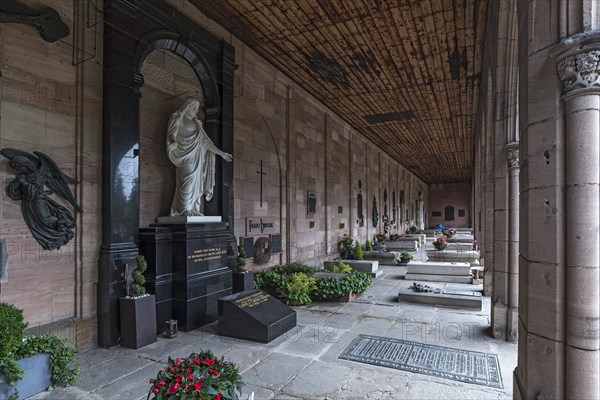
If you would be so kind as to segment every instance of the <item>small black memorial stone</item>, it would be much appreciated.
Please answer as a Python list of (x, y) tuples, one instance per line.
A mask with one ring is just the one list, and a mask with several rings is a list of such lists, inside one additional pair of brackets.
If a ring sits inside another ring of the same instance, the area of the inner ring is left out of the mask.
[(270, 295), (260, 290), (254, 289), (245, 291), (218, 299), (219, 316), (218, 323), (218, 335), (264, 343), (268, 343), (296, 326), (297, 319), (295, 311)]

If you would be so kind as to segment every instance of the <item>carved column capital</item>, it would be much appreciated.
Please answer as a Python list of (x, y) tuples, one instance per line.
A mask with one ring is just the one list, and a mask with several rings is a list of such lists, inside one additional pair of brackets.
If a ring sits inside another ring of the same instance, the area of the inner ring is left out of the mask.
[(562, 84), (564, 95), (581, 94), (589, 93), (600, 94), (600, 31), (593, 31), (575, 35), (565, 39), (560, 43), (550, 52), (550, 56), (556, 60), (557, 64), (557, 72)]
[(508, 169), (513, 169), (518, 168), (520, 167), (519, 158), (519, 143), (518, 141), (516, 142), (508, 143), (505, 147), (508, 164)]

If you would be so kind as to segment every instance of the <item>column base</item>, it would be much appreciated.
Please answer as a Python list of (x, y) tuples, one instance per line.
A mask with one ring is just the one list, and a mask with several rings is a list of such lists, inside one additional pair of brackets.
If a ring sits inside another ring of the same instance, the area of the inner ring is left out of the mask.
[(513, 400), (524, 400), (526, 396), (523, 396), (523, 392), (518, 376), (517, 372), (517, 368), (516, 367), (513, 371)]
[(493, 272), (488, 270), (489, 271), (485, 271), (484, 276), (484, 290), (483, 292), (484, 296), (490, 297), (492, 296), (493, 286)]
[(492, 334), (495, 339), (504, 340), (512, 343), (516, 343), (518, 339), (518, 310), (515, 308), (508, 307), (500, 303), (492, 305)]

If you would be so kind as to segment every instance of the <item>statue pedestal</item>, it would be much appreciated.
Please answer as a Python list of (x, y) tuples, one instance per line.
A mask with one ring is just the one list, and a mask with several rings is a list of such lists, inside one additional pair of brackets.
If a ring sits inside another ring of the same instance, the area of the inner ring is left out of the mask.
[(222, 222), (221, 216), (167, 216), (163, 217), (157, 217), (157, 224), (180, 224), (209, 223), (218, 223)]
[[(227, 223), (218, 221), (195, 223), (176, 222), (172, 220), (168, 223), (151, 224), (150, 228), (140, 230), (146, 242), (144, 247), (150, 250), (146, 256), (150, 271), (155, 270), (159, 272), (161, 261), (166, 264), (170, 259), (170, 272), (166, 269), (157, 277), (156, 281), (170, 281), (170, 301), (161, 297), (162, 304), (170, 304), (171, 318), (178, 320), (179, 330), (187, 332), (216, 320), (218, 316), (218, 299), (231, 294), (232, 284), (231, 270), (227, 267), (228, 251), (228, 240), (231, 235)], [(170, 235), (170, 247), (163, 242), (167, 237), (167, 231)], [(222, 218), (220, 217), (173, 217), (178, 218)], [(166, 312), (162, 311), (159, 318), (167, 318)], [(158, 320), (157, 327), (164, 326), (164, 321)]]

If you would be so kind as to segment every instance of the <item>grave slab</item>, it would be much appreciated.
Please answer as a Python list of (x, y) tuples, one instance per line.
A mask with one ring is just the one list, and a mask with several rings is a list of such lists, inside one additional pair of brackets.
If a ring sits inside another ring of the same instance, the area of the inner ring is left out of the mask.
[(446, 262), (469, 262), (472, 267), (479, 266), (479, 252), (471, 250), (466, 251), (448, 250), (431, 250), (426, 253), (427, 261)]
[(419, 246), (419, 240), (407, 239), (401, 239), (397, 241), (390, 241), (386, 242), (386, 249), (390, 251), (399, 250), (410, 250), (414, 251), (418, 250)]
[(452, 290), (446, 289), (446, 285), (434, 285), (432, 287), (441, 289), (441, 293), (425, 292), (416, 292), (407, 285), (399, 288), (398, 297), (399, 302), (403, 301), (407, 302), (433, 305), (438, 306), (461, 308), (466, 308), (480, 311), (482, 308), (482, 298), (481, 293), (473, 291), (468, 291)]
[(468, 251), (473, 250), (473, 246), (472, 243), (448, 243), (446, 250)]
[(264, 343), (268, 343), (296, 326), (296, 312), (286, 305), (263, 291), (255, 289), (241, 292), (218, 299), (219, 316), (218, 323), (218, 335)]
[(395, 251), (390, 252), (370, 251), (363, 252), (363, 256), (365, 260), (373, 260), (378, 261), (380, 265), (388, 265), (393, 266), (397, 265), (400, 260), (400, 252), (393, 252)]
[(431, 274), (423, 274), (407, 273), (405, 276), (405, 280), (418, 281), (438, 282), (457, 283), (463, 283), (468, 284), (472, 283), (472, 276), (439, 275)]
[(407, 273), (412, 274), (422, 274), (445, 275), (470, 276), (470, 263), (464, 262), (412, 262), (412, 261), (407, 264)]
[[(379, 265), (379, 261), (375, 260), (342, 260), (342, 262), (348, 264), (352, 268), (358, 271), (364, 272), (370, 274), (374, 279), (382, 275), (382, 271), (378, 269)], [(333, 263), (330, 261), (325, 261), (324, 264), (327, 265), (327, 263)]]

